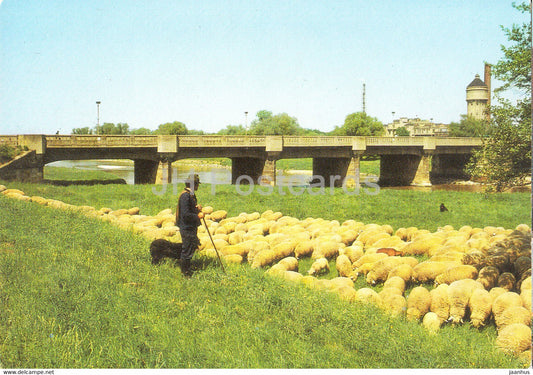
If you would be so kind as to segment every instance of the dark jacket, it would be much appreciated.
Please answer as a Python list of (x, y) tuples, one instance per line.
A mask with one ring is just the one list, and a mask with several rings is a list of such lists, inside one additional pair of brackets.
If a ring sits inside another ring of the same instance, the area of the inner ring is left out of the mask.
[(176, 213), (176, 225), (182, 230), (191, 230), (196, 231), (198, 226), (202, 225), (200, 219), (198, 216), (197, 201), (196, 196), (192, 193), (190, 189), (186, 188), (182, 193), (179, 198), (178, 205)]

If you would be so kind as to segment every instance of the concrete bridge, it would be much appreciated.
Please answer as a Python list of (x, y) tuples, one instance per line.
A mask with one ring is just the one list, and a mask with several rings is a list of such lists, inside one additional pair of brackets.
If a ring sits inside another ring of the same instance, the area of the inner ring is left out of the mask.
[(254, 182), (266, 181), (276, 184), (276, 160), (289, 158), (313, 158), (313, 176), (323, 176), (326, 185), (340, 186), (344, 177), (353, 175), (358, 181), (360, 158), (365, 155), (380, 155), (380, 178), (378, 183), (382, 186), (407, 185), (430, 185), (432, 178), (444, 177), (457, 178), (465, 177), (463, 170), (474, 148), (481, 146), (481, 138), (401, 137), (304, 136), (220, 136), (216, 135), (194, 136), (155, 135), (133, 136), (111, 135), (13, 135), (0, 137), (0, 145), (25, 146), (31, 151), (0, 169), (0, 179), (18, 179), (36, 181), (43, 179), (43, 168), (47, 163), (64, 160), (111, 159), (130, 159), (134, 161), (135, 183), (153, 183), (170, 182), (172, 177), (171, 163), (177, 160), (189, 158), (225, 157), (232, 159), (232, 180), (234, 184), (240, 175), (250, 176)]

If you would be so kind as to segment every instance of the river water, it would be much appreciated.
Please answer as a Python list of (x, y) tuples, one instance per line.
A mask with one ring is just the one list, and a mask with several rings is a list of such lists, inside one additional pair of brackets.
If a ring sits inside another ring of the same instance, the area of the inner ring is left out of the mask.
[[(194, 173), (198, 174), (201, 181), (211, 184), (231, 184), (231, 172), (230, 168), (214, 164), (188, 163), (186, 164), (178, 163), (177, 167), (173, 167), (172, 183), (184, 183), (189, 174)], [(82, 160), (78, 161), (60, 161), (48, 164), (46, 166), (55, 167), (64, 167), (84, 170), (103, 171), (111, 173), (118, 178), (124, 179), (127, 184), (134, 184), (134, 167), (132, 161), (122, 160)], [(451, 191), (484, 192), (484, 187), (478, 184), (464, 183), (462, 184), (437, 184), (428, 187), (414, 186), (386, 187), (381, 187), (381, 189), (410, 190), (417, 191), (437, 191), (442, 190)], [(285, 186), (289, 185), (296, 186), (308, 186), (311, 178), (312, 171), (289, 171), (277, 170), (277, 185)], [(511, 192), (531, 192), (531, 186), (514, 188)], [(362, 174), (360, 179), (362, 184), (366, 176)]]

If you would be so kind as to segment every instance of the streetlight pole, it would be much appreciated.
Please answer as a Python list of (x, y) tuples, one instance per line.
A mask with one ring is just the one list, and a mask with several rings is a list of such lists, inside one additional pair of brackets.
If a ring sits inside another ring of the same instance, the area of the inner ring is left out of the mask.
[(96, 101), (97, 107), (97, 133), (99, 130), (99, 108), (101, 101)]
[(248, 128), (247, 119), (248, 111), (243, 112), (245, 113), (245, 133), (247, 136)]

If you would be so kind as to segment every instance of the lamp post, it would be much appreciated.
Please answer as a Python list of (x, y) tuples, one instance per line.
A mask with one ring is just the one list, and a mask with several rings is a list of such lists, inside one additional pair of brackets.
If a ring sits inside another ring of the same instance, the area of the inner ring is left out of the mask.
[(97, 107), (97, 133), (99, 130), (99, 108), (101, 101), (96, 101)]
[(243, 112), (245, 113), (245, 134), (247, 135), (248, 130), (247, 119), (248, 111)]

